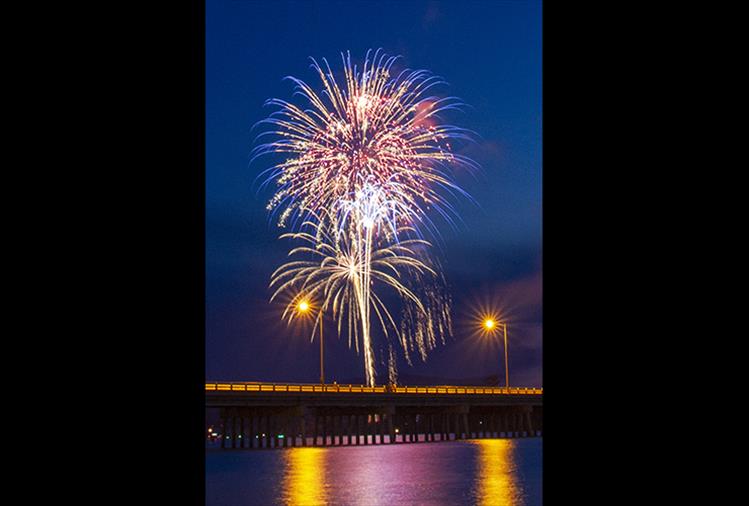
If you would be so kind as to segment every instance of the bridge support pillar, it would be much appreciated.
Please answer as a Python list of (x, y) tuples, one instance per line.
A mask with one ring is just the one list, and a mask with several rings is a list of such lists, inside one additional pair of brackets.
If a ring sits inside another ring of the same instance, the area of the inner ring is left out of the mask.
[(388, 430), (389, 438), (389, 443), (391, 444), (395, 443), (395, 434), (394, 429), (393, 418), (394, 414), (388, 412), (387, 417)]
[(253, 449), (254, 441), (254, 432), (253, 421), (254, 417), (251, 412), (247, 416), (247, 446), (249, 449)]
[(239, 433), (240, 441), (240, 448), (246, 448), (245, 424), (245, 416), (242, 414), (240, 414), (240, 435)]
[(235, 449), (237, 446), (237, 418), (235, 414), (232, 414), (231, 419), (231, 432), (232, 430), (231, 445), (232, 449)]
[(533, 428), (532, 411), (532, 407), (528, 406), (523, 408), (523, 412), (524, 426), (526, 433), (526, 437), (532, 437), (536, 435)]
[(226, 448), (226, 435), (227, 437), (226, 431), (227, 427), (226, 418), (227, 417), (223, 416), (221, 418), (221, 448), (224, 449)]
[(272, 415), (266, 415), (266, 448), (273, 448), (274, 446), (273, 442), (274, 418)]
[(307, 445), (306, 419), (304, 415), (303, 415), (299, 417), (300, 431), (302, 439), (301, 442), (301, 446), (306, 447)]

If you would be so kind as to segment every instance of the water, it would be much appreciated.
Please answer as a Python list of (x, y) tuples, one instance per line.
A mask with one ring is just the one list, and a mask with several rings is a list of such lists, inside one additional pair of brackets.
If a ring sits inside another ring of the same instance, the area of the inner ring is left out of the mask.
[(538, 506), (542, 504), (542, 438), (519, 439), (480, 439), (456, 442), (320, 448), (295, 448), (272, 450), (206, 450), (206, 506), (290, 505), (480, 505)]

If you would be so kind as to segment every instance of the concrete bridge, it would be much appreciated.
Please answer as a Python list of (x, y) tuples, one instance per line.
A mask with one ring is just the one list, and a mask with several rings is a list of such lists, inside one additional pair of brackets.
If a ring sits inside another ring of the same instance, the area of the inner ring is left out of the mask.
[(304, 446), (330, 446), (430, 442), (478, 438), (505, 438), (542, 436), (542, 389), (513, 387), (451, 386), (390, 387), (382, 386), (369, 387), (360, 385), (282, 384), (251, 382), (210, 382), (205, 385), (206, 408), (218, 408), (221, 421), (221, 448), (270, 448)]

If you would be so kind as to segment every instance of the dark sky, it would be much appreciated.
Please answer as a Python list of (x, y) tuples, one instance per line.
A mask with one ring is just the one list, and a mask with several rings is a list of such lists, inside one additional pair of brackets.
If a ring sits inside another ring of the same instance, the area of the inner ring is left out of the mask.
[[(463, 222), (456, 228), (441, 226), (441, 257), (453, 302), (454, 336), (434, 351), (425, 363), (399, 361), (399, 374), (459, 378), (472, 378), (503, 373), (500, 335), (493, 339), (476, 335), (474, 318), (483, 306), (501, 311), (509, 324), (510, 382), (515, 385), (542, 386), (541, 365), (542, 322), (541, 295), (542, 102), (541, 1), (524, 1), (245, 1), (207, 0), (206, 13), (206, 377), (211, 380), (316, 382), (319, 376), (319, 345), (309, 341), (310, 330), (281, 323), (279, 307), (269, 303), (268, 283), (272, 272), (285, 261), (290, 243), (277, 240), (281, 232), (264, 207), (274, 188), (258, 193), (253, 180), (268, 161), (249, 163), (255, 132), (250, 127), (271, 112), (262, 102), (271, 97), (292, 99), (293, 85), (281, 78), (291, 74), (319, 88), (307, 57), (327, 58), (334, 70), (340, 70), (340, 52), (348, 50), (360, 62), (369, 47), (402, 56), (401, 66), (428, 69), (450, 83), (436, 94), (457, 96), (472, 107), (449, 118), (451, 122), (479, 133), (480, 140), (460, 150), (483, 166), (478, 177), (457, 179), (479, 204), (462, 203), (457, 207)], [(331, 322), (325, 328), (326, 380), (344, 382), (363, 377), (363, 358), (348, 348), (346, 336), (338, 340)]]

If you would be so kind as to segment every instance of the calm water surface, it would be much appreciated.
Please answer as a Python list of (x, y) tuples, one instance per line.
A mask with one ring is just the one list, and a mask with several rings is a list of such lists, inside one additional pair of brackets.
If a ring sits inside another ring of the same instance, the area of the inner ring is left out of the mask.
[(484, 439), (456, 442), (320, 448), (292, 448), (280, 450), (206, 450), (206, 506), (285, 505), (492, 505), (535, 506), (542, 504), (542, 438), (523, 439)]

